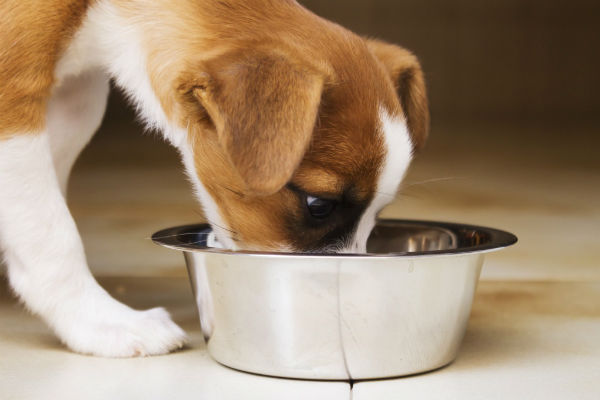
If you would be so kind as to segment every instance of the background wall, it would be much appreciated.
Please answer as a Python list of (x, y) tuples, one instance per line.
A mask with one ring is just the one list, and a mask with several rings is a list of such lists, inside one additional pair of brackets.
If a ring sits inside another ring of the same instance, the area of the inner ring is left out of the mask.
[(600, 2), (591, 0), (415, 0), (331, 1), (305, 0), (301, 2), (320, 15), (337, 22), (361, 34), (376, 37), (400, 44), (414, 51), (421, 60), (428, 80), (433, 121), (441, 122), (450, 120), (521, 121), (550, 124), (554, 121), (597, 122), (600, 100), (596, 90), (600, 87), (600, 33), (599, 28)]

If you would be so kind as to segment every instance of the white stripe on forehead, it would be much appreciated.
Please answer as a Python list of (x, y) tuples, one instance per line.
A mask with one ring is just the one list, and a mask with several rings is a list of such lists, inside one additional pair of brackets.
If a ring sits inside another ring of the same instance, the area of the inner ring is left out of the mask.
[(353, 239), (344, 252), (361, 253), (366, 251), (366, 241), (375, 223), (376, 215), (382, 208), (393, 200), (412, 158), (413, 147), (404, 117), (393, 117), (381, 106), (380, 110), (381, 132), (385, 148), (385, 154), (372, 201), (361, 217)]

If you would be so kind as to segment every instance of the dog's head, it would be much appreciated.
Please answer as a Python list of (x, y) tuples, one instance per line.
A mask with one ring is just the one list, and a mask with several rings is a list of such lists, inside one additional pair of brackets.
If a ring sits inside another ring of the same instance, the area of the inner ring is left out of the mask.
[(414, 152), (422, 147), (427, 135), (429, 119), (423, 75), (415, 57), (405, 49), (378, 41), (363, 39), (344, 31), (340, 35), (300, 48), (276, 43), (229, 50), (195, 66), (181, 76), (176, 87), (188, 126), (190, 154), (188, 162), (193, 163), (198, 180), (198, 193), (208, 219), (222, 244), (233, 249), (275, 250), (310, 252), (334, 251), (363, 252), (377, 213), (393, 199)]

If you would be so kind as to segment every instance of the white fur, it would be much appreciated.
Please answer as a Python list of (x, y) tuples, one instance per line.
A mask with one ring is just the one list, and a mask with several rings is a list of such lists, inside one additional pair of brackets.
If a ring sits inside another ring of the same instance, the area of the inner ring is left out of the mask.
[(80, 69), (84, 59), (107, 70), (115, 78), (117, 85), (123, 88), (136, 106), (138, 112), (148, 127), (158, 131), (175, 147), (179, 150), (185, 169), (207, 218), (211, 223), (220, 243), (231, 250), (237, 248), (233, 240), (215, 202), (199, 179), (194, 165), (193, 154), (187, 135), (187, 130), (171, 123), (166, 116), (151, 86), (146, 70), (146, 63), (141, 41), (143, 25), (137, 25), (120, 17), (117, 9), (105, 0), (92, 7), (82, 28), (78, 33), (67, 54), (67, 61), (61, 64), (59, 70), (69, 72), (74, 69)]
[(86, 262), (82, 243), (59, 186), (52, 159), (48, 132), (25, 134), (0, 142), (0, 241), (7, 266), (11, 285), (30, 310), (40, 315), (70, 349), (83, 353), (118, 357), (165, 353), (182, 345), (185, 335), (170, 319), (166, 310), (135, 311), (111, 298), (96, 282), (90, 273)]
[(146, 62), (146, 55), (143, 48), (141, 26), (132, 21), (125, 20), (120, 14), (117, 8), (108, 1), (99, 1), (90, 8), (84, 21), (62, 59), (58, 64), (56, 74), (59, 80), (68, 75), (77, 75), (91, 68), (101, 68), (107, 71), (117, 85), (123, 88), (135, 106), (140, 116), (148, 128), (157, 130), (173, 145), (178, 148), (185, 145), (187, 141), (186, 130), (173, 126), (166, 116), (158, 99), (153, 90), (147, 73)]
[(376, 217), (383, 207), (393, 201), (399, 186), (407, 170), (412, 158), (413, 147), (404, 118), (390, 116), (383, 106), (380, 110), (381, 132), (386, 149), (385, 158), (379, 176), (374, 197), (370, 204), (361, 217), (354, 235), (350, 243), (342, 252), (353, 253), (365, 253), (367, 240), (375, 224)]
[(48, 106), (47, 129), (49, 133), (50, 146), (55, 169), (63, 195), (65, 195), (70, 171), (78, 155), (87, 144), (100, 124), (105, 110), (109, 89), (108, 77), (102, 72), (98, 70), (94, 70), (75, 76), (70, 76), (62, 80), (62, 84), (55, 89)]
[(55, 70), (56, 86), (49, 104), (45, 131), (27, 134), (19, 133), (10, 139), (0, 141), (0, 243), (8, 269), (9, 280), (14, 290), (31, 310), (40, 315), (65, 343), (75, 351), (96, 355), (121, 357), (137, 355), (163, 354), (182, 345), (186, 334), (172, 322), (167, 312), (161, 308), (144, 311), (136, 311), (116, 301), (96, 283), (89, 271), (80, 237), (66, 204), (64, 195), (70, 170), (77, 156), (98, 127), (104, 111), (108, 89), (107, 74), (113, 76), (135, 102), (142, 117), (150, 126), (161, 130), (167, 140), (177, 147), (186, 146), (185, 130), (174, 129), (170, 126), (150, 85), (146, 72), (144, 56), (135, 30), (118, 16), (115, 9), (105, 1), (93, 6)]
[(223, 247), (234, 251), (238, 248), (231, 236), (226, 224), (220, 213), (218, 206), (199, 179), (195, 167), (193, 155), (193, 150), (190, 145), (180, 147), (180, 152), (188, 177), (192, 183), (197, 197), (198, 197), (203, 208), (204, 214), (211, 225), (216, 237), (216, 241), (211, 238), (213, 244), (218, 243), (218, 247)]

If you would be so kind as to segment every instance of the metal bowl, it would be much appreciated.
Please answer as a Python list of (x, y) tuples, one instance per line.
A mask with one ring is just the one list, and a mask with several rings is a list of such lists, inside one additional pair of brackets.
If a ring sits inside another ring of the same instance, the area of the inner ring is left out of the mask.
[(281, 377), (332, 380), (353, 380), (401, 376), (432, 370), (450, 363), (456, 356), (465, 331), (477, 282), (485, 253), (514, 244), (518, 239), (509, 233), (485, 227), (425, 221), (380, 220), (368, 240), (368, 254), (304, 254), (231, 251), (206, 246), (211, 232), (209, 225), (191, 225), (162, 230), (153, 235), (154, 242), (170, 248), (183, 251), (199, 311), (202, 329), (210, 356), (224, 365), (248, 372)]

